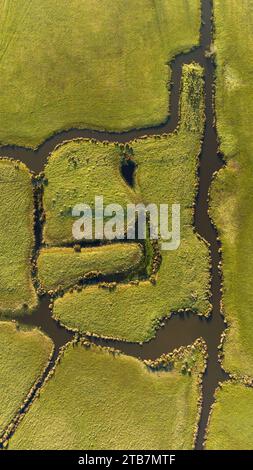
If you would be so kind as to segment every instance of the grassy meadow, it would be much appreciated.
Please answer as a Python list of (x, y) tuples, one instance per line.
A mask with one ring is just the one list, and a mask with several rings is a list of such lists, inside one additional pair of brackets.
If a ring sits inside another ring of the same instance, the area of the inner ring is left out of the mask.
[[(73, 222), (69, 211), (61, 208), (64, 203), (66, 207), (76, 204), (75, 193), (82, 200), (91, 204), (95, 194), (104, 194), (105, 203), (114, 200), (122, 204), (132, 201), (139, 201), (156, 203), (181, 204), (181, 246), (175, 251), (161, 251), (162, 262), (158, 272), (149, 279), (135, 283), (118, 283), (114, 289), (102, 289), (100, 285), (88, 285), (80, 293), (80, 289), (69, 292), (55, 300), (53, 314), (58, 320), (69, 328), (102, 336), (115, 337), (131, 341), (145, 341), (154, 336), (158, 321), (176, 311), (183, 309), (189, 309), (201, 315), (207, 315), (210, 306), (208, 298), (209, 280), (209, 260), (207, 246), (193, 233), (193, 207), (196, 191), (198, 158), (204, 122), (202, 69), (198, 65), (192, 64), (184, 67), (181, 102), (181, 125), (176, 133), (158, 138), (153, 137), (132, 142), (132, 157), (137, 163), (136, 179), (134, 188), (127, 187), (119, 172), (119, 150), (113, 145), (104, 146), (100, 144), (80, 140), (60, 146), (50, 159), (45, 171), (47, 183), (44, 196), (46, 212), (45, 234), (48, 241), (50, 231), (51, 239), (61, 241), (58, 234), (62, 233), (65, 240), (69, 239)], [(75, 158), (77, 162), (72, 168), (65, 165), (68, 155), (76, 147)], [(114, 167), (110, 178), (99, 178), (100, 174), (106, 175), (104, 167), (112, 166), (111, 159)], [(169, 227), (171, 227), (171, 218), (169, 214)], [(53, 239), (52, 230), (55, 234)]]
[(168, 64), (176, 54), (190, 49), (199, 43), (200, 15), (200, 0), (127, 0), (91, 0), (87, 1), (73, 0), (24, 0), (20, 1), (0, 0), (0, 71), (1, 83), (0, 108), (1, 112), (0, 143), (35, 147), (57, 131), (74, 127), (122, 131), (128, 129), (156, 125), (166, 120), (169, 113), (168, 104), (168, 83), (170, 83), (171, 71)]
[(20, 315), (31, 310), (36, 304), (36, 296), (31, 277), (31, 264), (30, 260), (34, 240), (33, 225), (33, 193), (32, 189), (31, 176), (26, 166), (21, 163), (1, 158), (0, 163), (0, 262), (1, 269), (0, 284), (0, 316), (7, 316)]
[(144, 253), (140, 244), (134, 243), (118, 243), (106, 245), (102, 247), (89, 247), (83, 248), (77, 253), (74, 248), (60, 248), (56, 247), (48, 248), (43, 248), (40, 252), (37, 263), (38, 269), (38, 276), (42, 287), (46, 290), (56, 290), (60, 287), (66, 289), (78, 283), (78, 281), (91, 274), (95, 276), (102, 275), (103, 276), (122, 273), (126, 274), (139, 269), (142, 263), (144, 264)]
[(73, 242), (78, 243), (72, 235), (72, 229), (73, 223), (76, 219), (72, 215), (72, 209), (78, 204), (86, 203), (94, 210), (95, 196), (103, 196), (104, 206), (113, 203), (117, 203), (124, 207), (131, 202), (135, 203), (140, 201), (140, 196), (126, 183), (121, 174), (120, 164), (122, 151), (114, 144), (105, 144), (95, 141), (95, 142), (83, 139), (76, 139), (78, 140), (68, 141), (57, 147), (51, 155), (45, 168), (45, 182), (43, 199), (43, 203), (46, 215), (46, 221), (43, 234), (44, 242), (49, 245), (64, 245)]
[(211, 413), (207, 434), (206, 445), (206, 450), (252, 450), (253, 446), (253, 436), (252, 432), (253, 422), (253, 389), (240, 383), (226, 382), (216, 391), (216, 400)]
[(9, 443), (9, 449), (85, 449), (89, 450), (120, 449), (192, 449), (199, 415), (200, 383), (205, 364), (203, 345), (200, 341), (190, 347), (183, 348), (171, 355), (163, 357), (154, 364), (148, 365), (139, 360), (113, 351), (90, 345), (70, 344), (64, 352), (53, 374), (41, 390), (40, 395), (24, 417)]
[(8, 425), (9, 425), (18, 412), (30, 391), (39, 378), (46, 366), (50, 358), (52, 351), (53, 345), (50, 339), (38, 330), (25, 330), (21, 329), (13, 322), (0, 322), (0, 434), (1, 436)]
[(252, 235), (253, 225), (253, 147), (252, 132), (253, 110), (253, 66), (251, 58), (253, 51), (252, 35), (253, 27), (253, 6), (252, 1), (248, 0), (241, 2), (234, 0), (214, 0), (215, 34), (215, 46), (217, 66), (216, 105), (218, 131), (222, 149), (228, 166), (218, 174), (213, 185), (211, 196), (211, 206), (213, 218), (217, 226), (222, 241), (224, 286), (223, 299), (223, 308), (229, 326), (224, 347), (224, 365), (227, 370), (236, 374), (253, 376), (253, 292), (252, 288), (253, 276), (253, 239)]

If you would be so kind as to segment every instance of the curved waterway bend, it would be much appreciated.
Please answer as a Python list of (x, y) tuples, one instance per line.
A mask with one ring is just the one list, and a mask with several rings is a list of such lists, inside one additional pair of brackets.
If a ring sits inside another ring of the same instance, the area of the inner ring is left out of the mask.
[[(180, 84), (183, 64), (195, 61), (201, 64), (205, 71), (205, 97), (206, 123), (199, 169), (199, 186), (196, 201), (194, 223), (196, 232), (207, 241), (210, 247), (211, 263), (211, 293), (212, 315), (207, 319), (192, 313), (174, 313), (157, 332), (155, 338), (143, 345), (99, 338), (88, 338), (94, 343), (119, 349), (126, 354), (144, 359), (155, 359), (163, 353), (167, 353), (178, 347), (190, 344), (199, 337), (203, 338), (207, 344), (208, 354), (207, 368), (203, 378), (203, 400), (200, 421), (196, 441), (196, 449), (203, 449), (205, 431), (211, 406), (214, 400), (214, 392), (219, 382), (227, 378), (219, 363), (218, 356), (218, 347), (220, 343), (222, 334), (226, 327), (221, 311), (221, 274), (219, 270), (219, 264), (221, 260), (220, 247), (216, 231), (208, 215), (208, 194), (213, 175), (223, 166), (222, 159), (218, 152), (218, 146), (216, 130), (213, 126), (215, 121), (212, 98), (215, 68), (211, 59), (206, 56), (205, 52), (210, 49), (212, 41), (212, 0), (202, 0), (202, 22), (200, 36), (200, 46), (185, 54), (179, 54), (171, 64), (172, 70), (172, 82), (170, 92), (170, 117), (167, 122), (159, 126), (150, 128), (133, 130), (121, 133), (114, 133), (74, 129), (56, 134), (45, 142), (36, 150), (27, 149), (14, 146), (1, 146), (0, 151), (1, 157), (11, 157), (21, 161), (27, 165), (32, 172), (39, 173), (43, 170), (49, 155), (56, 146), (64, 141), (80, 137), (85, 138), (93, 138), (100, 141), (120, 142), (125, 143), (146, 135), (154, 135), (173, 132), (178, 125), (179, 113)], [(52, 338), (55, 347), (53, 356), (47, 369), (37, 385), (37, 389), (42, 385), (46, 377), (54, 365), (61, 347), (73, 338), (74, 334), (58, 324), (52, 317), (49, 307), (50, 299), (46, 296), (41, 298), (38, 308), (32, 315), (28, 315), (22, 318), (22, 324), (38, 327)], [(36, 223), (36, 245), (38, 249), (42, 240)], [(35, 396), (35, 391), (30, 397), (21, 412), (24, 413)]]

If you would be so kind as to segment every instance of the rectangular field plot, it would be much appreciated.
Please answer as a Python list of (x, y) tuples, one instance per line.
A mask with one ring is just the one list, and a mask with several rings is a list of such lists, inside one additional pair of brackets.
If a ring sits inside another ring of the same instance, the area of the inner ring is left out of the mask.
[(223, 307), (226, 319), (229, 325), (224, 346), (224, 367), (230, 372), (240, 375), (253, 375), (253, 297), (252, 293), (253, 271), (253, 239), (252, 235), (253, 227), (253, 146), (252, 133), (253, 111), (253, 64), (251, 59), (253, 52), (252, 34), (253, 28), (253, 3), (248, 0), (242, 2), (226, 0), (214, 0), (215, 44), (217, 66), (216, 105), (218, 131), (221, 142), (221, 148), (227, 162), (227, 167), (219, 172), (213, 185), (211, 196), (212, 215), (222, 241), (224, 286), (223, 291)]
[(192, 449), (199, 414), (200, 382), (204, 367), (203, 343), (199, 342), (157, 361), (156, 365), (148, 366), (137, 359), (90, 345), (69, 345), (48, 382), (44, 385), (39, 397), (34, 403), (20, 424), (9, 445), (9, 449), (85, 449), (89, 450), (100, 449)]
[(42, 287), (47, 290), (55, 290), (60, 287), (64, 289), (69, 288), (77, 284), (79, 280), (90, 274), (94, 275), (106, 275), (127, 274), (134, 270), (138, 270), (144, 261), (144, 255), (143, 250), (140, 244), (128, 243), (117, 243), (113, 245), (106, 245), (102, 247), (86, 247), (81, 249), (80, 252), (75, 252), (74, 248), (60, 248), (54, 247), (41, 249), (38, 261), (38, 269), (39, 277)]
[(253, 446), (253, 435), (252, 431), (253, 425), (253, 389), (240, 383), (225, 382), (222, 386), (216, 393), (216, 401), (213, 407), (208, 428), (206, 444), (206, 449), (211, 450), (252, 450)]
[(200, 0), (157, 0), (150, 2), (146, 0), (83, 0), (24, 0), (20, 1), (0, 0), (0, 28), (1, 32), (0, 51), (0, 63), (1, 91), (0, 100), (1, 120), (0, 143), (35, 147), (57, 131), (76, 127), (80, 128), (123, 131), (132, 128), (140, 128), (158, 124), (166, 120), (169, 113), (169, 99), (168, 84), (172, 74), (168, 64), (177, 53), (189, 50), (199, 42), (200, 17)]
[(39, 379), (49, 360), (51, 355), (53, 346), (50, 339), (38, 330), (27, 330), (17, 329), (15, 323), (11, 322), (1, 322), (0, 325), (0, 436), (15, 417), (21, 407), (26, 399), (31, 389)]
[(1, 247), (0, 258), (1, 273), (0, 280), (0, 314), (7, 316), (19, 315), (33, 308), (36, 304), (36, 296), (31, 277), (31, 260), (34, 237), (33, 228), (34, 224), (33, 215), (33, 196), (31, 176), (24, 164), (2, 159), (0, 162), (0, 243)]

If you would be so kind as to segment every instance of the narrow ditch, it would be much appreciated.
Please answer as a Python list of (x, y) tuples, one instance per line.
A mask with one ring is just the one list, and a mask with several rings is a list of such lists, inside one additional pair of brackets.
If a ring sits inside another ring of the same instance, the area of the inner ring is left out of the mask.
[[(212, 315), (207, 319), (190, 312), (172, 314), (157, 331), (154, 339), (143, 345), (99, 338), (89, 338), (93, 343), (116, 348), (129, 355), (144, 359), (155, 359), (164, 353), (168, 353), (181, 346), (187, 346), (201, 336), (207, 344), (208, 354), (207, 368), (203, 378), (203, 401), (196, 443), (196, 449), (201, 450), (203, 446), (206, 427), (210, 410), (214, 400), (214, 392), (219, 382), (224, 380), (228, 377), (222, 369), (218, 359), (218, 347), (220, 343), (222, 334), (226, 327), (221, 311), (221, 274), (219, 270), (219, 264), (221, 260), (220, 247), (216, 231), (208, 215), (208, 194), (213, 175), (223, 166), (222, 158), (219, 154), (216, 130), (214, 126), (214, 113), (212, 100), (214, 83), (215, 67), (211, 59), (207, 57), (206, 52), (210, 47), (212, 40), (212, 0), (202, 0), (202, 15), (201, 38), (200, 46), (185, 54), (178, 55), (172, 63), (172, 77), (170, 93), (170, 117), (167, 122), (159, 126), (150, 128), (133, 130), (121, 133), (114, 133), (74, 129), (61, 132), (48, 139), (35, 151), (14, 146), (4, 146), (0, 148), (1, 156), (14, 158), (26, 164), (30, 170), (38, 174), (43, 170), (49, 155), (57, 145), (64, 141), (80, 137), (85, 138), (93, 138), (99, 141), (121, 142), (126, 143), (146, 135), (154, 135), (173, 132), (178, 125), (179, 113), (180, 84), (183, 64), (194, 61), (200, 63), (205, 69), (205, 91), (206, 123), (199, 169), (199, 186), (196, 201), (194, 223), (196, 232), (210, 244), (211, 266), (211, 293)], [(22, 318), (22, 324), (40, 328), (44, 332), (51, 337), (54, 343), (54, 353), (45, 372), (39, 381), (36, 388), (20, 412), (25, 413), (35, 396), (36, 392), (43, 384), (48, 374), (53, 367), (62, 347), (73, 338), (74, 334), (58, 324), (53, 318), (49, 308), (50, 300), (48, 296), (42, 296), (37, 309), (32, 315), (27, 315)], [(36, 233), (36, 250), (40, 248), (42, 227), (38, 220), (39, 210), (37, 205), (36, 210), (37, 217), (35, 227)], [(129, 166), (123, 170), (125, 179), (132, 183), (133, 168)], [(13, 431), (9, 431), (8, 439)], [(13, 422), (18, 422), (18, 417)]]

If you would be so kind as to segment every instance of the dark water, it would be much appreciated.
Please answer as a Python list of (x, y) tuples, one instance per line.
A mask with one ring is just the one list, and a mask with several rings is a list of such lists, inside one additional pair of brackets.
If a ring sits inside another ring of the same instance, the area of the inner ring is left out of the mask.
[[(214, 116), (212, 101), (215, 67), (210, 58), (205, 58), (205, 51), (209, 49), (212, 39), (212, 0), (202, 0), (202, 15), (201, 42), (200, 46), (186, 54), (180, 54), (172, 63), (172, 81), (170, 97), (170, 111), (171, 115), (167, 122), (159, 126), (151, 128), (132, 130), (118, 134), (98, 131), (74, 129), (62, 132), (50, 138), (35, 151), (28, 149), (12, 146), (1, 147), (0, 152), (1, 156), (10, 157), (20, 160), (36, 173), (41, 172), (46, 164), (48, 156), (55, 146), (63, 141), (79, 137), (93, 138), (102, 141), (116, 141), (125, 143), (145, 135), (152, 135), (173, 132), (178, 125), (179, 115), (179, 102), (182, 65), (194, 61), (200, 63), (205, 69), (205, 87), (206, 125), (199, 169), (199, 185), (195, 211), (195, 231), (210, 244), (212, 284), (211, 293), (212, 313), (209, 319), (202, 318), (193, 313), (173, 314), (158, 331), (154, 339), (143, 345), (119, 341), (90, 338), (91, 341), (97, 344), (114, 347), (129, 355), (145, 359), (154, 359), (179, 347), (188, 345), (201, 336), (206, 342), (208, 350), (208, 365), (203, 381), (203, 403), (196, 444), (196, 449), (202, 449), (207, 421), (214, 398), (214, 392), (219, 382), (227, 378), (218, 361), (218, 346), (223, 332), (226, 326), (221, 313), (221, 275), (219, 271), (219, 265), (221, 258), (219, 251), (220, 246), (217, 240), (217, 235), (208, 215), (208, 194), (213, 174), (222, 167), (223, 163), (218, 151), (218, 146), (216, 130), (213, 126)], [(40, 301), (38, 309), (32, 315), (28, 315), (22, 318), (22, 323), (32, 326), (36, 326), (49, 335), (54, 342), (55, 348), (54, 354), (50, 363), (38, 386), (40, 386), (55, 362), (61, 347), (73, 338), (73, 334), (62, 327), (52, 318), (49, 306), (49, 300), (46, 295)], [(133, 184), (134, 167), (130, 164), (122, 168), (123, 175), (129, 184)], [(36, 240), (36, 247), (38, 250), (41, 242), (41, 226), (38, 222), (38, 211), (37, 209)], [(27, 405), (22, 411), (26, 411)]]

